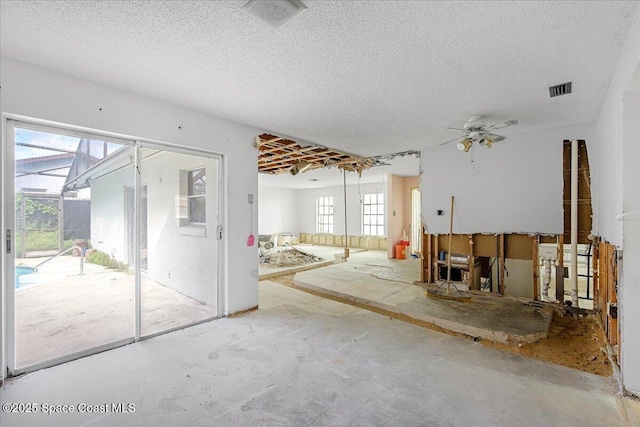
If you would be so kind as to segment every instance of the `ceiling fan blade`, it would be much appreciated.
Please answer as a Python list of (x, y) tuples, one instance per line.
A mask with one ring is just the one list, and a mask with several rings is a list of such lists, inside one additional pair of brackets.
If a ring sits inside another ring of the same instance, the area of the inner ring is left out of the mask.
[(487, 127), (487, 129), (492, 130), (505, 128), (511, 126), (516, 125), (520, 122), (517, 120), (509, 120), (504, 122), (493, 124)]
[(506, 139), (506, 137), (501, 135), (493, 134), (489, 134), (489, 135), (494, 141), (495, 142), (499, 142)]
[(438, 146), (442, 146), (453, 142), (460, 141), (465, 137), (458, 137), (456, 138), (451, 140), (438, 144)]

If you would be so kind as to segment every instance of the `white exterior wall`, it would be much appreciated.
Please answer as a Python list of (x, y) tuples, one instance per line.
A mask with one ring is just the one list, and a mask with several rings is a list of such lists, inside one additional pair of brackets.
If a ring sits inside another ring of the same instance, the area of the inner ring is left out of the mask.
[[(3, 113), (62, 124), (66, 124), (100, 132), (108, 132), (141, 140), (160, 142), (214, 151), (225, 156), (224, 179), (227, 187), (225, 209), (225, 240), (226, 258), (223, 262), (223, 286), (226, 292), (226, 309), (224, 314), (244, 310), (258, 305), (258, 274), (255, 247), (246, 246), (247, 234), (251, 224), (250, 212), (247, 203), (247, 193), (258, 193), (257, 166), (257, 151), (252, 147), (253, 138), (264, 131), (239, 124), (157, 100), (27, 64), (10, 58), (2, 57), (0, 62), (1, 106)], [(257, 215), (253, 215), (253, 228), (257, 230)]]
[(126, 263), (128, 259), (127, 217), (126, 204), (126, 187), (135, 186), (134, 166), (132, 165), (95, 180), (91, 184), (91, 230), (90, 239), (92, 248), (113, 256), (116, 260)]
[(259, 190), (258, 203), (254, 205), (254, 216), (259, 210), (258, 231), (259, 234), (271, 234), (283, 232), (289, 232), (297, 236), (301, 232), (299, 224), (299, 214), (301, 207), (299, 201), (299, 190), (260, 186)]
[(623, 383), (627, 390), (640, 395), (640, 222), (637, 214), (626, 221), (617, 221), (615, 216), (640, 209), (640, 176), (638, 172), (640, 160), (640, 8), (637, 8), (633, 22), (626, 39), (597, 122), (597, 149), (598, 185), (597, 202), (595, 206), (597, 234), (605, 240), (623, 249), (622, 270), (619, 275), (620, 337), (621, 353), (621, 371)]
[[(511, 135), (504, 141), (496, 143), (492, 148), (486, 149), (476, 146), (467, 153), (457, 150), (454, 144), (425, 148), (421, 154), (421, 165), (423, 172), (421, 182), (422, 212), (427, 232), (434, 234), (445, 234), (449, 232), (450, 203), (451, 196), (455, 196), (453, 232), (462, 234), (483, 233), (534, 233), (563, 234), (563, 139), (583, 139), (588, 141), (594, 138), (594, 124), (583, 124), (529, 133)], [(445, 214), (438, 216), (436, 210), (443, 210)]]
[[(142, 160), (141, 184), (147, 186), (147, 234), (148, 262), (147, 277), (152, 280), (208, 305), (217, 307), (216, 270), (218, 257), (217, 250), (216, 227), (218, 223), (217, 207), (217, 160), (167, 152)], [(180, 191), (180, 175), (182, 171), (206, 166), (206, 226), (180, 225), (180, 218), (189, 214), (185, 211), (186, 201)], [(190, 229), (199, 229), (194, 231), (202, 231), (203, 227), (205, 232), (201, 235), (191, 235)]]

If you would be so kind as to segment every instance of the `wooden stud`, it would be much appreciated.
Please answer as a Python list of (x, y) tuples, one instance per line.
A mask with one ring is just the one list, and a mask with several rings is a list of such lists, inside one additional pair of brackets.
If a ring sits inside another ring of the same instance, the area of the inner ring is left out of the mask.
[[(317, 153), (313, 153), (303, 154), (309, 151), (317, 149), (319, 147), (308, 147), (277, 155), (275, 156), (269, 156), (259, 160), (259, 165), (259, 167), (263, 167), (278, 163), (284, 161), (293, 161), (297, 162), (303, 159), (306, 159), (315, 156), (321, 156), (332, 152), (329, 150), (325, 150), (321, 152)], [(294, 157), (289, 159), (283, 160), (286, 157)], [(262, 161), (266, 163), (260, 163)]]
[[(609, 281), (607, 300), (608, 303), (617, 303), (616, 286), (617, 264), (615, 257), (616, 256), (615, 247), (612, 245), (607, 243), (607, 255), (609, 267), (608, 270), (608, 283)], [(608, 316), (609, 330), (609, 341), (611, 345), (616, 345), (618, 342), (618, 319)]]
[(431, 259), (431, 266), (434, 270), (434, 281), (436, 281), (440, 279), (440, 270), (439, 266), (435, 263), (439, 258), (439, 237), (438, 235), (434, 235), (434, 258)]
[(500, 286), (499, 293), (504, 296), (506, 287), (505, 284), (505, 235), (500, 233), (499, 238), (499, 268)]
[(564, 234), (558, 235), (557, 250), (557, 256), (556, 279), (556, 300), (562, 305), (564, 302)]
[(446, 293), (448, 296), (450, 290), (451, 268), (451, 256), (452, 238), (454, 207), (454, 197), (452, 195), (451, 200), (450, 223), (448, 241), (447, 266), (447, 286)]
[(474, 243), (473, 234), (468, 235), (469, 241), (469, 289), (474, 289), (479, 290), (475, 284), (475, 262), (474, 247)]
[(608, 337), (608, 324), (606, 312), (607, 307), (606, 307), (608, 291), (608, 277), (607, 270), (608, 272), (607, 251), (607, 243), (604, 242), (599, 245), (599, 300), (598, 304), (600, 308), (600, 314), (603, 325), (605, 329), (605, 333)]
[(594, 310), (601, 310), (599, 303), (599, 265), (599, 238), (594, 237), (593, 243), (592, 264), (593, 291), (593, 306)]
[(431, 241), (431, 234), (425, 234), (422, 226), (421, 225), (422, 239), (422, 244), (423, 250), (421, 259), (422, 259), (421, 282), (432, 283), (432, 272), (431, 268), (433, 261), (432, 262)]
[(539, 300), (539, 259), (539, 235), (535, 234), (533, 239), (532, 258), (533, 280), (533, 286), (534, 302)]

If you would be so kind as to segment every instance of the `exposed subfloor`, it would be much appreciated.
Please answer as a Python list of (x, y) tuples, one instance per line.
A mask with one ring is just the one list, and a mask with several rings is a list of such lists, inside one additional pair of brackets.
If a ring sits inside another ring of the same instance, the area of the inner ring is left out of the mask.
[[(471, 294), (471, 300), (467, 302), (447, 300), (426, 296), (426, 288), (412, 283), (419, 279), (420, 259), (397, 260), (387, 258), (385, 253), (377, 250), (352, 255), (347, 262), (312, 270), (296, 273), (294, 280), (295, 285), (321, 295), (332, 297), (342, 301), (352, 302), (375, 311), (403, 315), (420, 322), (427, 322), (451, 331), (500, 342), (533, 342), (546, 337), (552, 319), (552, 309), (548, 307), (538, 307), (529, 305), (520, 299), (483, 294), (479, 292)], [(452, 290), (449, 295), (458, 296), (457, 292)], [(429, 285), (429, 289), (436, 289), (436, 285)]]
[[(107, 269), (99, 265), (84, 263), (84, 274), (66, 275), (79, 272), (79, 257), (62, 257), (42, 266), (36, 276), (50, 281), (37, 285), (17, 290), (15, 295), (16, 365), (20, 368), (94, 347), (133, 337), (134, 317), (134, 275)], [(142, 307), (141, 324), (142, 334), (146, 335), (215, 317), (217, 308), (204, 304), (174, 290), (147, 279), (142, 278)], [(37, 260), (24, 260), (23, 265), (37, 265)]]
[[(472, 341), (460, 339), (263, 280), (260, 284), (260, 309), (245, 316), (214, 321), (37, 372), (8, 381), (1, 389), (1, 403), (26, 402), (73, 406), (75, 413), (0, 413), (1, 426), (142, 426), (189, 425), (244, 426), (380, 425), (487, 426), (574, 425), (607, 426), (628, 425), (629, 420), (611, 379), (490, 349)], [(135, 404), (134, 413), (102, 413), (78, 412), (78, 405), (104, 405), (114, 403)]]

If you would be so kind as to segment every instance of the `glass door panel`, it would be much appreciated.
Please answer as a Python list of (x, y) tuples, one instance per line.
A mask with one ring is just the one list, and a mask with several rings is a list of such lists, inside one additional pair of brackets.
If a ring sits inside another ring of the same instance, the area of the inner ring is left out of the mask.
[(140, 238), (141, 242), (141, 335), (146, 336), (167, 330), (218, 317), (218, 286), (217, 281), (218, 243), (216, 232), (218, 221), (218, 159), (198, 155), (160, 149), (141, 147), (141, 183), (144, 190), (141, 194)]
[(134, 280), (125, 243), (126, 229), (125, 206), (127, 195), (126, 188), (134, 182), (133, 147), (76, 135), (60, 130), (36, 130), (15, 124), (14, 169), (15, 238), (11, 269), (15, 265), (15, 287), (11, 295), (14, 302), (14, 341), (7, 344), (14, 347), (15, 369), (21, 369), (133, 337), (134, 305)]

